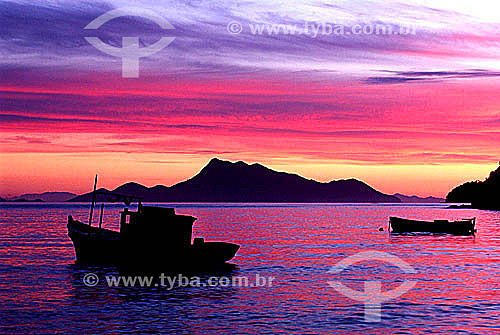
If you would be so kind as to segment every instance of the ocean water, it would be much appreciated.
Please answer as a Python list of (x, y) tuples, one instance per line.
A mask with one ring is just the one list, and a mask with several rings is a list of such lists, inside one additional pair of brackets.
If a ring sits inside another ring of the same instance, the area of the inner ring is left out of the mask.
[[(271, 285), (235, 286), (179, 286), (172, 288), (160, 286), (145, 287), (109, 286), (105, 277), (121, 275), (114, 267), (92, 267), (75, 264), (74, 250), (66, 230), (67, 214), (86, 221), (89, 210), (88, 204), (19, 204), (0, 204), (0, 333), (148, 333), (203, 334), (216, 333), (239, 334), (388, 334), (459, 333), (491, 334), (500, 333), (500, 212), (482, 211), (468, 209), (452, 210), (441, 204), (418, 205), (396, 204), (175, 204), (177, 212), (198, 217), (194, 227), (194, 237), (237, 243), (242, 247), (232, 261), (233, 270), (199, 275), (203, 282), (212, 276), (232, 278), (238, 276), (273, 278)], [(389, 215), (421, 219), (454, 219), (476, 217), (478, 233), (474, 236), (427, 235), (393, 236), (378, 228), (387, 226)], [(338, 282), (354, 290), (363, 291), (366, 282), (380, 282), (384, 291), (393, 290), (407, 281), (416, 281), (415, 286), (400, 296), (381, 302), (380, 319), (365, 320), (365, 303), (347, 297), (336, 290), (327, 282)], [(411, 273), (383, 260), (363, 260), (334, 273), (328, 272), (337, 262), (361, 252), (371, 256), (375, 252), (384, 252), (396, 256), (415, 270)], [(106, 205), (103, 227), (118, 229), (118, 212), (122, 206)], [(85, 286), (84, 279), (91, 272), (100, 280), (95, 286)]]

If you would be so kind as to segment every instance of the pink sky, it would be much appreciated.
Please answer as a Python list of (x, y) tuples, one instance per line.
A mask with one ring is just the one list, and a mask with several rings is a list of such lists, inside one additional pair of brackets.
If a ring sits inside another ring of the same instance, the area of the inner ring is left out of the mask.
[[(141, 59), (140, 78), (122, 78), (120, 60), (99, 52), (83, 40), (83, 26), (107, 10), (98, 6), (76, 8), (62, 1), (57, 7), (46, 7), (41, 3), (10, 2), (1, 5), (2, 21), (0, 38), (5, 54), (0, 63), (0, 151), (1, 195), (61, 190), (79, 193), (88, 191), (95, 173), (100, 173), (100, 186), (112, 188), (131, 180), (150, 186), (158, 184), (170, 185), (194, 175), (212, 157), (261, 163), (277, 170), (293, 172), (322, 181), (353, 177), (363, 180), (383, 192), (443, 196), (453, 187), (465, 181), (485, 178), (498, 164), (500, 157), (500, 76), (498, 24), (485, 12), (445, 2), (438, 6), (422, 1), (377, 2), (353, 1), (334, 9), (316, 3), (314, 12), (302, 2), (291, 2), (275, 13), (268, 3), (249, 2), (237, 7), (221, 0), (219, 10), (202, 6), (188, 8), (176, 3), (174, 12), (145, 1), (145, 7), (154, 9), (174, 24), (176, 40), (156, 56)], [(314, 38), (299, 36), (254, 36), (247, 30), (236, 36), (227, 33), (226, 23), (239, 20), (245, 29), (256, 22), (272, 24), (328, 21), (350, 25), (359, 22), (411, 23), (417, 27), (415, 36), (321, 36)], [(157, 40), (158, 29), (123, 19), (103, 31), (111, 44), (117, 36), (136, 34)], [(52, 25), (41, 23), (35, 30), (32, 23), (49, 17)], [(384, 6), (390, 6), (399, 16), (388, 17)], [(121, 7), (125, 2), (115, 2), (114, 7)]]

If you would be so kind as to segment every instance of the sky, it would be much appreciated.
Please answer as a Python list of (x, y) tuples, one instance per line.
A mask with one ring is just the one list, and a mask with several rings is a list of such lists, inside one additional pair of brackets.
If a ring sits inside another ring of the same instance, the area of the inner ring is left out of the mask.
[[(500, 3), (482, 0), (472, 2), (443, 0), (365, 1), (352, 0), (318, 1), (227, 1), (223, 0), (75, 2), (74, 1), (0, 1), (0, 196), (49, 191), (87, 192), (92, 186), (94, 174), (100, 173), (99, 186), (113, 188), (131, 180), (148, 186), (171, 185), (195, 175), (213, 156), (234, 161), (258, 162), (277, 170), (292, 172), (321, 181), (355, 177), (384, 192), (444, 197), (451, 188), (465, 181), (484, 179), (500, 161)], [(166, 36), (175, 39), (160, 52), (139, 59), (139, 77), (123, 78), (121, 58), (104, 53), (89, 43), (84, 37), (98, 37), (104, 43), (121, 49), (123, 37), (139, 37), (140, 48), (150, 46)], [(105, 12), (125, 7), (127, 16), (114, 18), (95, 29), (84, 28)], [(165, 29), (145, 16), (148, 12), (168, 21), (174, 29)], [(369, 32), (375, 27), (389, 27), (394, 34)]]

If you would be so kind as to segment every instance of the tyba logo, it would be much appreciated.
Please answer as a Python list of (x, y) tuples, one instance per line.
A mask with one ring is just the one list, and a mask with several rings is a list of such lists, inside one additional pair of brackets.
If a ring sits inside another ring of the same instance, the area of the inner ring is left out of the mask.
[[(389, 291), (382, 292), (382, 286), (380, 281), (364, 281), (364, 292), (356, 291), (347, 287), (339, 281), (328, 281), (328, 284), (341, 294), (356, 301), (364, 302), (364, 318), (366, 322), (380, 322), (381, 318), (381, 302), (397, 298), (408, 291), (416, 285), (417, 281), (406, 281), (396, 288)], [(379, 261), (389, 263), (401, 269), (404, 273), (411, 274), (415, 274), (416, 270), (406, 262), (400, 258), (386, 252), (374, 251), (367, 251), (355, 254), (343, 259), (330, 269), (327, 273), (340, 273), (348, 267), (356, 263), (364, 261)]]
[[(157, 53), (167, 47), (176, 37), (163, 37), (155, 43), (147, 47), (139, 48), (139, 37), (122, 37), (122, 48), (115, 47), (105, 43), (97, 37), (85, 37), (86, 40), (96, 48), (101, 51), (112, 56), (122, 58), (122, 77), (127, 78), (139, 78), (139, 59)], [(157, 14), (151, 11), (140, 8), (132, 7), (123, 7), (106, 12), (88, 24), (84, 29), (97, 29), (107, 22), (113, 19), (125, 16), (135, 16), (145, 18), (154, 22), (164, 29), (175, 29), (168, 21)]]

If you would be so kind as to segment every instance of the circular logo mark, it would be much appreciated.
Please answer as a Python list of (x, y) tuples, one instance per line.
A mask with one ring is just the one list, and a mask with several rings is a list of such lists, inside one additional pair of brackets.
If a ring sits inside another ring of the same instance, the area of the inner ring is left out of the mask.
[[(364, 303), (365, 311), (365, 322), (381, 322), (381, 303), (399, 297), (414, 287), (418, 283), (415, 281), (406, 281), (396, 288), (389, 291), (382, 292), (382, 287), (381, 282), (368, 280), (364, 284), (364, 291), (356, 291), (346, 286), (338, 281), (328, 281), (329, 285), (341, 294), (353, 300)], [(388, 263), (398, 267), (405, 273), (409, 274), (413, 274), (417, 273), (413, 267), (405, 261), (398, 257), (388, 253), (379, 251), (368, 251), (355, 254), (345, 258), (340, 261), (327, 272), (336, 274), (339, 273), (351, 265), (364, 261), (379, 261)]]
[(93, 287), (97, 285), (99, 281), (99, 279), (97, 275), (93, 273), (87, 273), (83, 278), (83, 282), (86, 286), (91, 287)]
[(231, 21), (227, 26), (227, 31), (231, 34), (236, 35), (241, 33), (243, 29), (243, 27), (240, 22), (235, 21)]
[[(117, 47), (104, 43), (99, 37), (85, 37), (86, 40), (97, 49), (105, 53), (122, 59), (122, 78), (139, 78), (139, 59), (145, 57), (158, 53), (169, 45), (176, 37), (163, 37), (155, 43), (146, 47), (140, 48), (139, 37), (122, 37), (122, 48)], [(89, 29), (94, 30), (99, 28), (108, 21), (125, 16), (136, 16), (148, 19), (156, 23), (163, 29), (175, 29), (168, 21), (154, 12), (140, 8), (134, 7), (124, 7), (111, 10), (103, 14), (88, 24), (84, 29)]]

